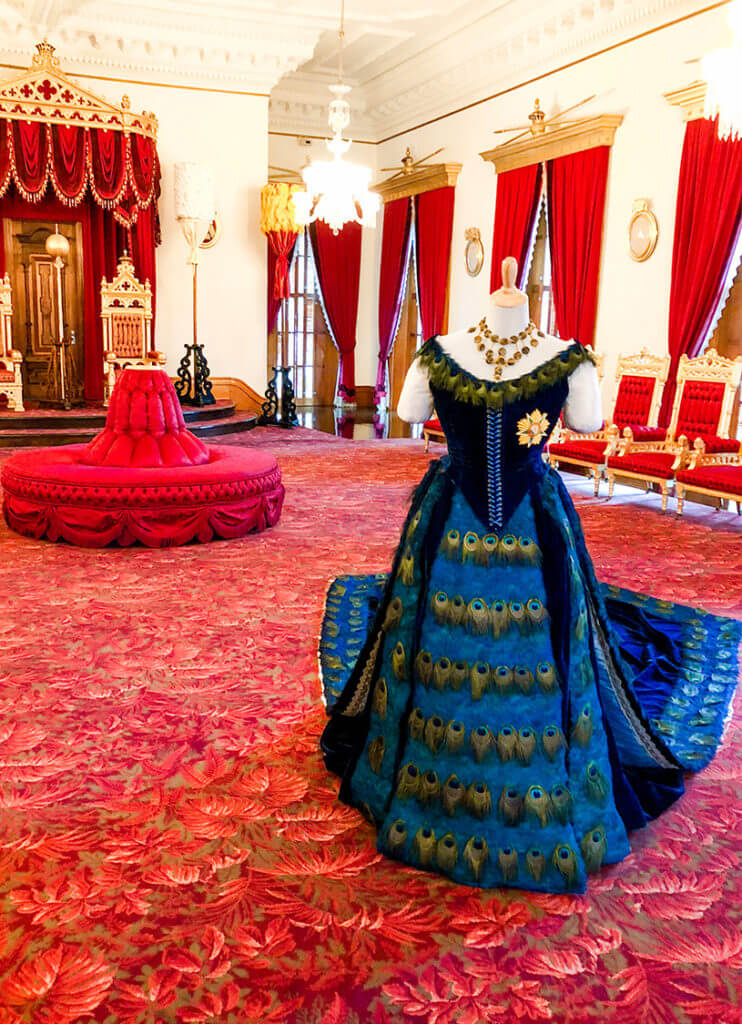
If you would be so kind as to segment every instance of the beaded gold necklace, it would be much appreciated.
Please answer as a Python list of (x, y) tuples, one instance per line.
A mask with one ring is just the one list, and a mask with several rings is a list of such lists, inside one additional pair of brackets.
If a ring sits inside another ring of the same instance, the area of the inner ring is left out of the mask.
[(517, 334), (506, 338), (501, 337), (493, 333), (488, 327), (486, 318), (482, 318), (477, 326), (469, 328), (468, 333), (475, 334), (474, 341), (479, 351), (484, 353), (484, 358), (487, 364), (493, 366), (494, 377), (495, 381), (500, 381), (505, 366), (512, 366), (522, 358), (530, 353), (531, 349), (536, 347), (545, 336), (531, 320), (526, 328)]

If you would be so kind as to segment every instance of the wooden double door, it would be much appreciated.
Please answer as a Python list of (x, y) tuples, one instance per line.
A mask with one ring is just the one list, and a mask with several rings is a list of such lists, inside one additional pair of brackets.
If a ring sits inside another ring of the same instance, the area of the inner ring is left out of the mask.
[(53, 380), (53, 360), (59, 360), (59, 348), (53, 343), (59, 340), (60, 289), (53, 258), (46, 252), (45, 245), (47, 237), (57, 230), (68, 239), (70, 249), (61, 273), (61, 295), (62, 321), (66, 332), (74, 333), (74, 344), (69, 346), (65, 363), (68, 392), (73, 401), (81, 399), (84, 385), (84, 277), (82, 229), (80, 223), (60, 223), (32, 220), (6, 218), (3, 222), (3, 241), (5, 249), (7, 271), (11, 279), (13, 310), (13, 346), (23, 354), (24, 398), (27, 402), (43, 401), (50, 397), (50, 386)]

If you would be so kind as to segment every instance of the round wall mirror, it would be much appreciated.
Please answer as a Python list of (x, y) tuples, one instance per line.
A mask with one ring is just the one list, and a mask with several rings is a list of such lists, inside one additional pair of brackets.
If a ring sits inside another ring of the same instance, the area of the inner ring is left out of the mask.
[(466, 235), (465, 260), (467, 273), (473, 277), (477, 276), (481, 271), (484, 263), (484, 250), (479, 229), (477, 228), (471, 228), (466, 230)]
[(658, 222), (656, 217), (650, 209), (646, 201), (642, 200), (634, 203), (634, 210), (629, 225), (628, 235), (630, 256), (636, 261), (641, 262), (648, 260), (655, 250), (658, 239)]

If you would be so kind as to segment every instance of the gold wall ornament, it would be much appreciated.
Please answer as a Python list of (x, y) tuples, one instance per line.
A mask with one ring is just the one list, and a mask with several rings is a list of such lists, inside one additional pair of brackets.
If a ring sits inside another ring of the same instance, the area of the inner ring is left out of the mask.
[(486, 161), (493, 163), (498, 174), (510, 170), (558, 158), (601, 146), (612, 146), (616, 132), (623, 122), (623, 116), (605, 114), (582, 119), (569, 124), (555, 126), (547, 131), (518, 138), (478, 154)]
[(467, 273), (472, 277), (476, 277), (481, 272), (484, 262), (484, 249), (480, 231), (476, 226), (465, 230), (466, 245), (465, 248), (465, 261)]
[(260, 229), (262, 233), (267, 234), (273, 231), (282, 231), (298, 233), (300, 228), (296, 220), (294, 204), (292, 200), (295, 193), (305, 191), (305, 185), (283, 182), (269, 182), (261, 189), (261, 206)]
[(549, 421), (546, 414), (536, 409), (518, 421), (517, 430), (519, 444), (528, 447), (538, 445), (548, 433), (549, 429)]
[(638, 262), (644, 262), (649, 259), (656, 249), (659, 233), (658, 222), (656, 216), (649, 208), (649, 201), (645, 199), (636, 199), (633, 204), (633, 209), (628, 228), (628, 243), (629, 253), (632, 259)]
[(118, 106), (84, 89), (74, 80), (62, 72), (53, 46), (45, 40), (38, 44), (29, 69), (0, 84), (0, 119), (29, 121), (118, 131), (137, 134), (156, 140), (158, 129), (157, 119), (153, 113), (146, 111), (135, 113), (131, 111), (129, 98), (124, 96)]

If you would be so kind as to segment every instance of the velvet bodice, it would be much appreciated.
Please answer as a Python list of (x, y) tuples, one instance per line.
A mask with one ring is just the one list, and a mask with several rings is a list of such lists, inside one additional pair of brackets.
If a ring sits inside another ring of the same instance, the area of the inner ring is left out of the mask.
[(449, 452), (449, 473), (463, 492), (480, 521), (490, 529), (499, 529), (532, 486), (547, 470), (542, 457), (543, 450), (558, 419), (568, 393), (568, 375), (591, 355), (580, 344), (574, 344), (530, 373), (514, 380), (499, 382), (487, 382), (468, 373), (442, 348), (436, 339), (431, 339), (422, 349), (418, 358), (427, 369), (436, 410), (447, 439)]

